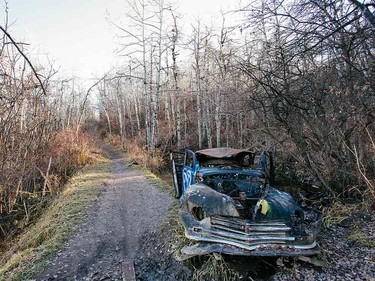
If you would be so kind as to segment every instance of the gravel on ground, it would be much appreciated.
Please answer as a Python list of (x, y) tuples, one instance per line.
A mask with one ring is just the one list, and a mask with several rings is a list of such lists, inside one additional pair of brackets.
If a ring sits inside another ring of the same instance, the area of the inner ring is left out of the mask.
[(122, 266), (124, 262), (133, 262), (141, 242), (141, 237), (154, 230), (165, 215), (172, 200), (171, 196), (152, 186), (141, 172), (127, 167), (127, 163), (122, 153), (107, 146), (106, 150), (112, 161), (112, 178), (107, 186), (103, 188), (96, 204), (79, 225), (73, 235), (59, 252), (56, 257), (49, 261), (49, 268), (38, 276), (36, 280), (123, 280)]

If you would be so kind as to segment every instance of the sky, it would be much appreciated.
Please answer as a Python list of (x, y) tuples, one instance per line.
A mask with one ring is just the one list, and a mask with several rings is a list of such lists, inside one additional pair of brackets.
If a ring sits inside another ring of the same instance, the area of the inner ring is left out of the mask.
[[(90, 79), (103, 75), (110, 67), (119, 63), (120, 59), (115, 51), (119, 47), (116, 42), (115, 30), (106, 19), (106, 15), (110, 14), (112, 18), (122, 18), (127, 11), (126, 0), (8, 0), (10, 33), (16, 41), (30, 44), (28, 48), (28, 55), (31, 61), (38, 61), (44, 65), (49, 61), (53, 62), (54, 68), (64, 75), (81, 77), (83, 79)], [(189, 25), (191, 20), (198, 17), (208, 22), (217, 19), (220, 14), (220, 9), (225, 10), (232, 8), (236, 0), (177, 0), (176, 6), (183, 17), (184, 25)], [(0, 12), (1, 26), (5, 23), (4, 1)]]

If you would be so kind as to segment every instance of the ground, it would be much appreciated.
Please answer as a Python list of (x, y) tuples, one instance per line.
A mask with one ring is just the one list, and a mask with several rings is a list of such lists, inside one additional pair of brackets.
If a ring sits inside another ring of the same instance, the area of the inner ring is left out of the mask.
[(48, 262), (48, 269), (40, 274), (36, 279), (41, 280), (123, 280), (124, 271), (124, 264), (134, 261), (141, 239), (145, 233), (152, 233), (167, 212), (172, 199), (168, 194), (157, 189), (149, 183), (143, 173), (135, 169), (127, 168), (127, 164), (123, 154), (115, 150), (107, 148), (108, 153), (112, 162), (112, 177), (103, 188), (95, 206), (80, 223), (73, 235), (58, 253), (56, 257)]
[[(294, 263), (284, 267), (277, 274), (273, 276), (273, 280), (354, 280), (360, 280), (375, 281), (375, 249), (373, 245), (362, 245), (357, 241), (353, 241), (350, 237), (352, 230), (349, 225), (333, 225), (328, 227), (322, 228), (318, 240), (322, 249), (321, 253), (319, 256), (327, 264), (322, 268), (317, 268), (303, 262)], [(372, 239), (367, 242), (372, 244), (375, 240), (375, 222), (373, 217), (368, 216), (368, 219), (357, 219), (358, 225), (360, 225), (359, 233), (366, 235)]]

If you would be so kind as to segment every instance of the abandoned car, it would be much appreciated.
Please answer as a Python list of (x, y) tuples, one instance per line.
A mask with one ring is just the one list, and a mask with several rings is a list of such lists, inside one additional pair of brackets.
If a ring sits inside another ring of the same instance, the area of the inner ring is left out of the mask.
[(188, 150), (171, 153), (173, 183), (176, 197), (180, 199), (181, 205), (181, 215), (186, 237), (199, 242), (194, 245), (185, 247), (180, 251), (187, 257), (215, 252), (236, 255), (287, 256), (313, 255), (319, 250), (315, 239), (320, 227), (322, 214), (309, 209), (304, 209), (287, 193), (273, 187), (274, 176), (272, 155), (267, 152), (254, 152), (244, 149), (222, 148), (200, 150), (195, 152)]

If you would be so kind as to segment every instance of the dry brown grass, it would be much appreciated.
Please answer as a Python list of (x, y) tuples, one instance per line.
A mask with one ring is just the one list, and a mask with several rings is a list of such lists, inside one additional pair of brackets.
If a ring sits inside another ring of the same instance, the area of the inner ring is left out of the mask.
[(35, 224), (30, 226), (18, 237), (8, 242), (9, 248), (0, 254), (0, 280), (28, 280), (46, 267), (46, 260), (56, 252), (69, 237), (80, 220), (87, 212), (99, 193), (101, 185), (106, 183), (110, 176), (110, 162), (97, 154), (89, 157), (95, 160), (95, 164), (83, 168), (78, 174), (71, 178), (65, 188), (52, 202)]
[(127, 141), (124, 146), (124, 150), (128, 157), (128, 162), (132, 163), (136, 163), (148, 169), (154, 173), (159, 174), (160, 174), (160, 170), (163, 165), (163, 159), (160, 151), (155, 149), (154, 151), (147, 151), (147, 149), (138, 145), (136, 141)]
[(353, 204), (354, 205), (348, 205), (343, 204), (339, 201), (334, 201), (328, 210), (323, 220), (323, 225), (327, 227), (329, 227), (333, 225), (338, 224), (344, 221), (358, 206)]
[(65, 129), (57, 133), (51, 141), (49, 142), (45, 159), (45, 166), (47, 166), (46, 164), (49, 159), (52, 158), (52, 170), (54, 174), (61, 175), (69, 176), (69, 174), (79, 167), (92, 162), (92, 157), (90, 153), (95, 146), (92, 136), (82, 132), (77, 136), (73, 130), (69, 129)]
[(106, 137), (105, 142), (110, 144), (121, 149), (125, 152), (127, 156), (128, 162), (139, 165), (149, 170), (153, 173), (160, 175), (165, 163), (162, 156), (162, 151), (156, 147), (153, 151), (149, 151), (144, 144), (144, 139), (140, 136), (135, 136), (130, 139), (126, 139), (122, 146), (120, 136), (112, 134)]
[(105, 141), (110, 144), (117, 147), (121, 147), (122, 146), (120, 136), (116, 134), (109, 134), (105, 137)]
[[(46, 201), (48, 201), (50, 196), (54, 196), (61, 191), (61, 187), (74, 173), (78, 168), (90, 163), (94, 163), (97, 156), (95, 145), (93, 137), (88, 134), (80, 132), (78, 137), (72, 129), (65, 129), (56, 133), (47, 141), (41, 145), (40, 151), (36, 152), (31, 148), (25, 154), (25, 158), (19, 163), (13, 163), (15, 169), (2, 169), (2, 182), (0, 182), (0, 212), (4, 218), (1, 222), (0, 235), (0, 240), (10, 238), (21, 231), (27, 225), (37, 217), (41, 206), (45, 206)], [(22, 172), (17, 171), (20, 168)]]
[(211, 280), (234, 281), (241, 280), (240, 276), (235, 270), (230, 268), (225, 262), (223, 258), (222, 258), (220, 254), (213, 254), (209, 256), (208, 260), (204, 262), (200, 268), (195, 269), (192, 280), (197, 281)]

